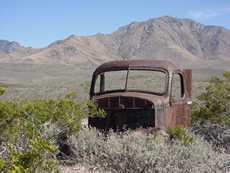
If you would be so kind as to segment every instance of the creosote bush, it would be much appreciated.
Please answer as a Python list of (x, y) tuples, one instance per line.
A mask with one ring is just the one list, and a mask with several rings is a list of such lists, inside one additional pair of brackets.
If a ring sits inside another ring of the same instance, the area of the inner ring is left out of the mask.
[(181, 127), (176, 127), (174, 128), (170, 128), (168, 131), (169, 134), (171, 139), (178, 140), (183, 144), (186, 145), (192, 144), (193, 143), (193, 139), (191, 135), (189, 135), (187, 131), (185, 131), (187, 130)]
[(0, 96), (4, 94), (6, 90), (6, 88), (2, 86), (0, 86)]
[(32, 138), (36, 136), (42, 136), (48, 138), (54, 137), (52, 136), (57, 134), (49, 134), (45, 132), (51, 126), (56, 126), (56, 131), (60, 130), (65, 131), (68, 135), (79, 131), (81, 124), (81, 120), (85, 117), (85, 113), (87, 113), (87, 107), (81, 104), (76, 102), (69, 99), (63, 98), (65, 99), (53, 100), (43, 100), (23, 101), (19, 102), (9, 101), (0, 101), (0, 124), (1, 122), (0, 131), (2, 132), (0, 138), (1, 142), (5, 142), (8, 141), (12, 142), (16, 142), (19, 137), (24, 138), (20, 135), (24, 135), (27, 137)]
[(223, 124), (230, 124), (230, 71), (226, 71), (223, 75), (224, 76), (220, 77), (215, 76), (210, 79), (203, 93), (202, 92), (200, 96), (198, 96), (197, 101), (193, 103), (192, 122), (194, 123), (201, 122), (206, 122), (208, 121), (212, 123)]
[(57, 161), (54, 154), (57, 150), (57, 147), (53, 144), (46, 140), (39, 137), (32, 139), (29, 141), (29, 145), (25, 148), (20, 148), (17, 146), (13, 144), (8, 144), (7, 149), (7, 156), (5, 156), (5, 158), (0, 160), (0, 168), (1, 172), (23, 173), (26, 172), (59, 172), (58, 162)]
[(198, 97), (196, 102), (194, 102), (192, 112), (192, 131), (196, 134), (203, 136), (205, 140), (213, 144), (214, 148), (223, 147), (227, 153), (230, 153), (230, 95), (230, 71), (225, 71), (222, 77), (215, 76), (210, 79), (203, 93)]
[(61, 152), (60, 147), (61, 143), (60, 139), (68, 139), (69, 136), (78, 134), (81, 127), (82, 120), (89, 114), (96, 115), (103, 112), (102, 110), (98, 110), (96, 105), (87, 101), (80, 102), (74, 99), (75, 95), (73, 92), (69, 92), (64, 98), (58, 99), (37, 100), (11, 101), (0, 101), (0, 172), (12, 172), (18, 173), (31, 172), (58, 172), (58, 162), (56, 158), (57, 154)]

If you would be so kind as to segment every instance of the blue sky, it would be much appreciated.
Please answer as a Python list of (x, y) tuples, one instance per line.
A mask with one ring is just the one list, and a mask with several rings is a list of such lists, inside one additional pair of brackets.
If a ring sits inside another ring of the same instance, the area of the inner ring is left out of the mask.
[(100, 32), (105, 33), (109, 33), (116, 30), (120, 26), (128, 24), (133, 21), (140, 21), (161, 16), (168, 15), (183, 18), (190, 18), (202, 23), (209, 25), (219, 25), (224, 27), (230, 29), (230, 0), (146, 0), (68, 0), (0, 0), (0, 39), (4, 39), (12, 41), (16, 41), (25, 46), (40, 47), (44, 47), (56, 40), (64, 38), (72, 34), (79, 35), (91, 35)]

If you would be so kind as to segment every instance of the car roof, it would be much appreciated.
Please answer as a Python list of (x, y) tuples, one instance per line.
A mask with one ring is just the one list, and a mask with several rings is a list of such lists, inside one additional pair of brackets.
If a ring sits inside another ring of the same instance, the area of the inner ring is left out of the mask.
[(107, 62), (101, 65), (95, 70), (94, 74), (96, 75), (103, 72), (108, 71), (119, 70), (123, 70), (135, 68), (147, 68), (151, 69), (157, 68), (162, 69), (168, 71), (174, 71), (178, 69), (174, 64), (169, 61), (163, 60), (116, 60), (118, 61), (113, 61)]

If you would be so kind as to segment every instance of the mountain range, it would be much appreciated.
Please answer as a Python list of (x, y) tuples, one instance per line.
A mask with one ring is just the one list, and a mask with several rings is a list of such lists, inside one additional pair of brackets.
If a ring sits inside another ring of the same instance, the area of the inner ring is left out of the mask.
[(211, 64), (220, 63), (230, 65), (230, 30), (217, 26), (209, 26), (201, 24), (190, 19), (183, 19), (167, 16), (156, 18), (140, 22), (133, 22), (128, 25), (121, 27), (116, 31), (110, 34), (98, 34), (90, 36), (78, 36), (72, 35), (63, 40), (56, 41), (46, 47), (37, 49), (25, 47), (16, 42), (12, 42), (4, 40), (0, 40), (0, 63), (21, 63), (44, 64), (99, 64), (105, 61), (123, 59), (164, 59), (172, 61), (179, 65), (186, 65), (191, 64), (195, 65), (211, 63)]

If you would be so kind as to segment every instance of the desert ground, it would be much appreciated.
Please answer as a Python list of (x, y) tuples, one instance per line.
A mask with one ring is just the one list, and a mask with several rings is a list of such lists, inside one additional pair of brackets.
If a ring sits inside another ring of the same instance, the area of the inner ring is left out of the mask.
[[(0, 98), (2, 99), (43, 98), (56, 98), (64, 96), (69, 90), (74, 90), (82, 98), (88, 98), (89, 86), (90, 86), (91, 76), (96, 67), (91, 65), (79, 65), (43, 64), (22, 64), (4, 63), (0, 63), (0, 84), (7, 87), (7, 92)], [(205, 83), (211, 76), (216, 75), (220, 75), (229, 68), (222, 66), (217, 66), (209, 68), (195, 67), (191, 67), (193, 71), (193, 97), (195, 98), (200, 92)]]

